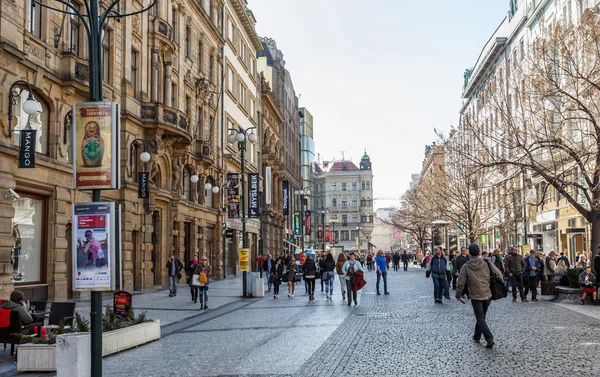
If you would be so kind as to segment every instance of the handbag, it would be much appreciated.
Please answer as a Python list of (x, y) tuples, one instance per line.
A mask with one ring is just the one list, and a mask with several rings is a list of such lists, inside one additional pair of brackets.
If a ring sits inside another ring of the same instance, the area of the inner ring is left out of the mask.
[(329, 280), (330, 278), (330, 272), (328, 271), (324, 271), (322, 274), (322, 280)]
[(431, 271), (426, 271), (426, 278), (429, 278), (431, 275)]
[(492, 300), (496, 300), (507, 297), (507, 292), (506, 287), (502, 279), (498, 279), (494, 273), (492, 269), (490, 261), (485, 261), (488, 265), (489, 270), (490, 274), (490, 289), (492, 296)]
[[(193, 286), (202, 287), (205, 285), (207, 284), (202, 282), (200, 279), (201, 275), (195, 274), (194, 274), (192, 278), (192, 284)], [(205, 274), (204, 276), (206, 276)]]

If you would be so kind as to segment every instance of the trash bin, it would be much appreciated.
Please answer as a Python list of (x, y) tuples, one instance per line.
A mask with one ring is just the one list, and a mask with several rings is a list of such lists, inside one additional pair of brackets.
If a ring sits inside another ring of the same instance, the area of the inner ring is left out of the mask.
[(257, 277), (252, 279), (252, 288), (251, 293), (252, 291), (252, 296), (256, 298), (260, 297), (264, 297), (265, 292), (264, 287), (264, 278)]

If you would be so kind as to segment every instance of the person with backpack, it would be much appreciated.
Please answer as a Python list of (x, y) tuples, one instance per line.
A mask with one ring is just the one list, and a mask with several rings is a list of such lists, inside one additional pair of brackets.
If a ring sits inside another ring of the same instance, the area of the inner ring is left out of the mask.
[(486, 348), (491, 349), (495, 344), (494, 337), (486, 322), (486, 317), (492, 298), (492, 293), (490, 287), (491, 274), (495, 275), (498, 280), (503, 281), (503, 273), (490, 262), (480, 258), (480, 250), (478, 244), (471, 244), (469, 247), (470, 258), (461, 270), (458, 278), (456, 296), (457, 300), (464, 303), (462, 297), (464, 288), (468, 286), (471, 298), (471, 302), (476, 320), (475, 330), (472, 339), (474, 343), (480, 343), (482, 334), (486, 342)]

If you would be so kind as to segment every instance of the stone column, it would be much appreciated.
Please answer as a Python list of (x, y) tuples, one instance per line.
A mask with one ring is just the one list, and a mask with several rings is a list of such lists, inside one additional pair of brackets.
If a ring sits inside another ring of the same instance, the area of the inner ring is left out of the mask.
[(171, 79), (172, 61), (166, 61), (164, 68), (164, 91), (163, 104), (167, 106), (171, 106), (172, 102), (172, 77)]
[(52, 283), (49, 288), (49, 298), (55, 302), (67, 301), (68, 297), (68, 279), (72, 278), (67, 275), (68, 268), (67, 264), (68, 242), (66, 238), (66, 226), (72, 216), (67, 209), (67, 205), (71, 200), (71, 194), (69, 189), (62, 187), (56, 187), (56, 200), (53, 207), (54, 211), (53, 215), (54, 217), (54, 256), (55, 260), (53, 264), (52, 279)]
[(151, 86), (150, 90), (151, 94), (151, 102), (158, 102), (159, 84), (158, 78), (159, 66), (159, 48), (151, 48)]

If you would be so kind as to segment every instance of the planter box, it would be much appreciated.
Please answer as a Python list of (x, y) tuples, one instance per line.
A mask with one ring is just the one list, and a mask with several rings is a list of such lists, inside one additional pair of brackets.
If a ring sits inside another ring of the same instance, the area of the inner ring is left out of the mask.
[(30, 344), (23, 344), (18, 346), (17, 356), (17, 371), (22, 372), (32, 371), (47, 372), (56, 371), (56, 345)]
[[(71, 333), (57, 336), (57, 345), (26, 344), (18, 346), (17, 371), (21, 372), (30, 371), (50, 372), (57, 371), (57, 376), (75, 376), (84, 377), (90, 375), (90, 351), (91, 337), (90, 333)], [(161, 334), (160, 321), (156, 320), (143, 323), (125, 328), (103, 333), (103, 357), (119, 352), (159, 339)]]

